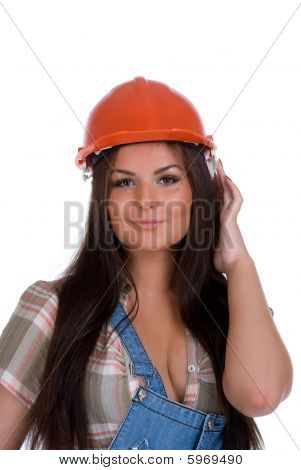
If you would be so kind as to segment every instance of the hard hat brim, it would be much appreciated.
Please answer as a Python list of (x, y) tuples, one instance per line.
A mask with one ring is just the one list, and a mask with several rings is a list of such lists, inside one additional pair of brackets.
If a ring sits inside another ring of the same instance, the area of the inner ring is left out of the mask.
[[(83, 162), (88, 155), (96, 151), (122, 144), (134, 143), (150, 141), (157, 141), (164, 140), (179, 141), (193, 143), (197, 145), (202, 144), (211, 149), (216, 149), (217, 147), (211, 135), (204, 136), (185, 129), (174, 129), (133, 131), (122, 131), (110, 134), (93, 141), (93, 143), (87, 146), (82, 147), (78, 147), (78, 151), (75, 162), (78, 167), (81, 168)], [(90, 165), (88, 161), (86, 165)]]

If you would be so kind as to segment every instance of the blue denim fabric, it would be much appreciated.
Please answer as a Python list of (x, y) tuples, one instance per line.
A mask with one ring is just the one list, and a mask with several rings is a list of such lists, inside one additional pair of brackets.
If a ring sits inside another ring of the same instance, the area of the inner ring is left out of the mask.
[(121, 303), (119, 302), (110, 320), (116, 328), (127, 351), (131, 360), (131, 373), (143, 376), (146, 386), (138, 386), (131, 404), (118, 430), (111, 443), (109, 449), (146, 449), (159, 450), (180, 449), (184, 450), (195, 449), (221, 449), (223, 441), (223, 434), (227, 421), (224, 415), (203, 412), (169, 399), (160, 375), (148, 356), (142, 344)]

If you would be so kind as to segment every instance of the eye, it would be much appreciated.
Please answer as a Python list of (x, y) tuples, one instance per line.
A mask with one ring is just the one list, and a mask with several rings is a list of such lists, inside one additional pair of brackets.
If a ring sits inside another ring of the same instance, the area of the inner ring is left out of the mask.
[[(126, 182), (131, 182), (132, 180), (127, 178), (123, 178), (123, 179), (118, 180), (113, 183), (112, 184), (113, 187), (120, 187), (129, 186), (126, 184), (122, 184)], [(159, 179), (161, 180), (171, 180), (171, 183), (167, 183), (167, 185), (173, 184), (181, 179), (173, 176), (164, 176)]]
[(173, 181), (169, 184), (172, 184), (180, 180), (178, 179), (180, 178), (177, 178), (173, 176), (164, 176), (160, 179), (166, 179), (164, 180), (168, 179)]
[(121, 179), (114, 182), (112, 184), (113, 187), (118, 187), (116, 186), (122, 187), (122, 183), (126, 181), (131, 181), (130, 179), (124, 178), (125, 179)]

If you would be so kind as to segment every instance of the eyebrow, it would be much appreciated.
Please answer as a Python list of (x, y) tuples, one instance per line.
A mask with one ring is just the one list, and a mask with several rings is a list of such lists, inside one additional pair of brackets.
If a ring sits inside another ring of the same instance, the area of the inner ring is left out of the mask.
[[(154, 171), (154, 174), (157, 174), (167, 170), (168, 169), (175, 167), (179, 168), (180, 170), (184, 171), (182, 167), (178, 165), (174, 164), (173, 164), (161, 168)], [(128, 170), (122, 169), (114, 169), (113, 168), (112, 173), (115, 172), (125, 173), (126, 174), (135, 176), (135, 173), (132, 172)]]

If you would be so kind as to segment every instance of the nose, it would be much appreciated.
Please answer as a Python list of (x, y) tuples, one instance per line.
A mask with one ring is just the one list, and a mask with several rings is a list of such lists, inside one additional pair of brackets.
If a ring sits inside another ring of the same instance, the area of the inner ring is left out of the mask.
[(161, 204), (162, 204), (162, 196), (160, 195), (160, 191), (157, 190), (149, 184), (147, 183), (142, 183), (137, 190), (135, 197), (136, 195), (136, 200), (139, 205), (140, 206), (145, 208), (150, 207), (155, 207)]
[(132, 194), (133, 199), (129, 207), (129, 217), (131, 220), (144, 219), (148, 220), (149, 219), (165, 219), (164, 215), (165, 211), (165, 204), (160, 189), (147, 182), (143, 182), (136, 187)]

